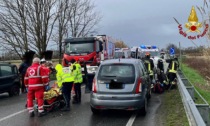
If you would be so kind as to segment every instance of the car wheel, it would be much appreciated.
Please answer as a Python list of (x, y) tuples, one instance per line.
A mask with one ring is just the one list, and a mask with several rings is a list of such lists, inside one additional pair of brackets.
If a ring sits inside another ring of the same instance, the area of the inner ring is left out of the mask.
[(91, 106), (91, 109), (92, 113), (97, 115), (100, 114), (100, 110), (96, 109)]
[(144, 102), (144, 106), (143, 107), (140, 111), (140, 114), (144, 116), (146, 115), (148, 107), (147, 109), (147, 99), (145, 98)]
[(18, 96), (20, 93), (20, 87), (18, 85), (14, 85), (10, 88), (9, 95), (10, 97), (14, 96)]

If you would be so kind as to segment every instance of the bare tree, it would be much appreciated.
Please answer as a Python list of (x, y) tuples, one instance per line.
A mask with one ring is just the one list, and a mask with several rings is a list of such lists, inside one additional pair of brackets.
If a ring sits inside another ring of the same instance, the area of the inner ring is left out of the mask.
[(90, 34), (96, 33), (95, 27), (99, 22), (101, 18), (99, 14), (94, 10), (94, 3), (89, 0), (0, 0), (0, 38), (1, 42), (0, 45), (5, 48), (11, 52), (15, 52), (21, 57), (24, 52), (29, 50), (33, 50), (39, 55), (47, 49), (49, 42), (53, 42), (52, 40), (56, 41), (59, 46), (60, 52), (60, 58), (61, 56), (61, 51), (62, 43), (63, 39), (69, 36), (74, 37), (86, 36)]
[(92, 0), (71, 0), (70, 6), (72, 7), (72, 8), (69, 13), (70, 20), (69, 27), (69, 32), (71, 37), (77, 37), (86, 36), (97, 33), (95, 27), (99, 22), (101, 19), (101, 17), (99, 13), (95, 11), (94, 10), (95, 7), (93, 2), (90, 1)]
[(0, 32), (1, 32), (0, 36), (2, 43), (1, 41), (1, 46), (3, 46), (9, 50), (16, 53), (21, 57), (21, 56), (25, 51), (32, 50), (36, 52), (40, 55), (43, 51), (45, 51), (48, 44), (49, 43), (53, 28), (55, 22), (57, 18), (57, 14), (54, 10), (54, 7), (56, 3), (56, 0), (3, 0), (1, 1), (0, 10)]

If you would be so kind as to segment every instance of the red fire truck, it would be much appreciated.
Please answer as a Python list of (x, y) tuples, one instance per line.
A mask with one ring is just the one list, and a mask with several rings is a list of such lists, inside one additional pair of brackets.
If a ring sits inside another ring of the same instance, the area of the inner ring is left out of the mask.
[(64, 40), (64, 53), (62, 62), (63, 66), (67, 66), (69, 62), (71, 62), (72, 59), (78, 59), (82, 67), (83, 74), (85, 78), (83, 79), (85, 80), (89, 80), (85, 82), (88, 83), (90, 90), (92, 87), (92, 80), (98, 67), (103, 60), (111, 59), (114, 58), (115, 47), (114, 42), (111, 38), (105, 35), (98, 35), (96, 36), (87, 37), (69, 38)]

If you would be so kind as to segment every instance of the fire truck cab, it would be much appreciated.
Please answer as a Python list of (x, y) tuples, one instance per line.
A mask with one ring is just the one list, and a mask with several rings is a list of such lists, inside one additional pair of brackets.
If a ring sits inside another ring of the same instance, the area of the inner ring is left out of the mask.
[(112, 59), (114, 56), (115, 47), (114, 43), (111, 39), (111, 38), (105, 35), (98, 35), (96, 36), (87, 37), (69, 38), (64, 40), (64, 53), (62, 62), (63, 66), (68, 66), (69, 62), (71, 62), (73, 58), (74, 60), (78, 59), (78, 62), (80, 62), (82, 69), (84, 79), (87, 85), (89, 85), (90, 90), (92, 87), (92, 80), (98, 68), (98, 67), (103, 60)]

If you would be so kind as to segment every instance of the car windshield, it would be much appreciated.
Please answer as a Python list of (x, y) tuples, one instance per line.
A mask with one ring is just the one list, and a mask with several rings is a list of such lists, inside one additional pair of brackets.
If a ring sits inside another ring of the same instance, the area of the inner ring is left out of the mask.
[(110, 64), (108, 65), (102, 65), (99, 71), (98, 76), (100, 78), (109, 78), (109, 77), (113, 79), (113, 78), (117, 78), (122, 82), (130, 83), (134, 83), (135, 79), (135, 70), (133, 65), (131, 64)]
[(70, 54), (74, 54), (85, 53), (89, 53), (94, 51), (94, 45), (93, 41), (86, 41), (84, 42), (71, 42), (73, 43), (69, 42), (71, 43), (66, 43), (65, 49), (65, 53)]

